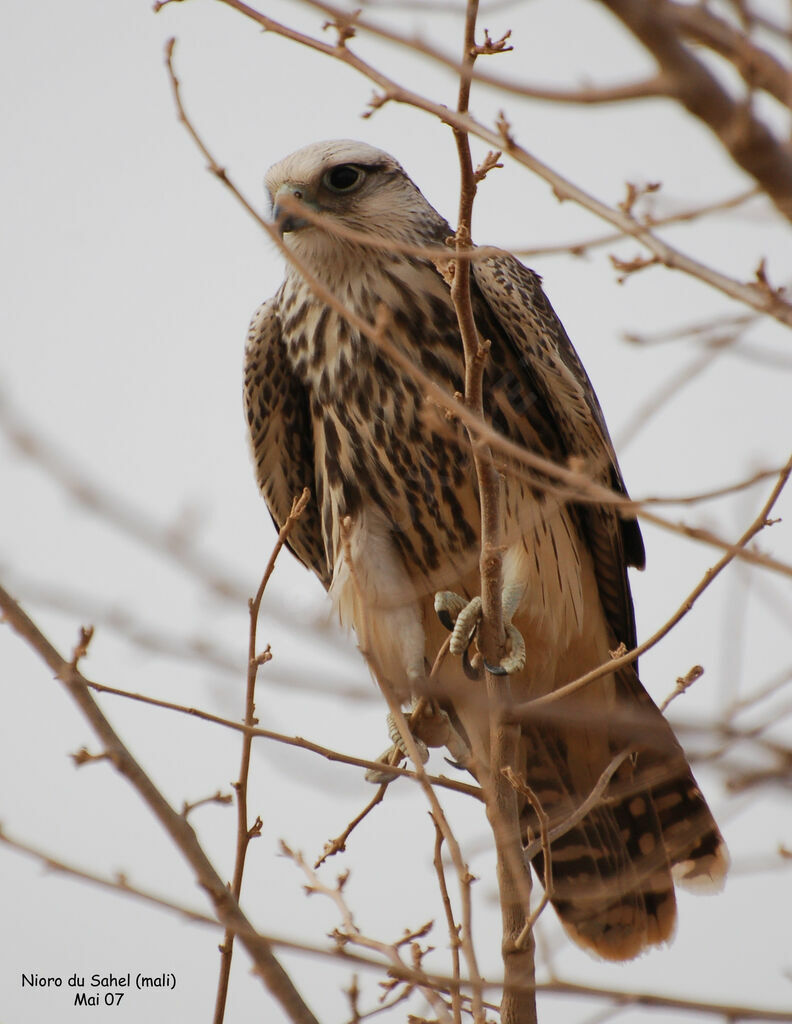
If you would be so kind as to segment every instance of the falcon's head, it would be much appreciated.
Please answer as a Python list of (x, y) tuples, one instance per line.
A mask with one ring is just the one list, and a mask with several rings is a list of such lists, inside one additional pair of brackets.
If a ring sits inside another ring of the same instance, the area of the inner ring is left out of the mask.
[[(440, 242), (451, 233), (448, 225), (426, 200), (396, 160), (387, 153), (364, 143), (351, 140), (337, 140), (315, 143), (298, 150), (269, 169), (265, 182), (272, 208), (272, 215), (287, 243), (299, 255), (317, 255), (329, 238), (335, 248), (344, 244), (343, 233), (333, 233), (333, 225), (386, 238), (420, 245)], [(300, 206), (327, 219), (325, 225), (316, 224), (300, 214)]]

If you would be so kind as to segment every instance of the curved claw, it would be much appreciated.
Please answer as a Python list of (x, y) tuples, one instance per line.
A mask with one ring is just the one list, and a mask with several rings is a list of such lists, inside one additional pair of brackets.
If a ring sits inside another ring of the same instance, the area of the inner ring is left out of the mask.
[(462, 665), (465, 676), (472, 681), (478, 681), (481, 677), (481, 672), (479, 668), (470, 661), (469, 654), (469, 644), (462, 653)]
[(453, 631), (455, 623), (459, 614), (467, 605), (467, 601), (459, 595), (451, 591), (439, 591), (435, 594), (434, 603), (435, 611), (441, 623), (449, 632)]
[(498, 665), (493, 666), (485, 661), (485, 667), (490, 674), (497, 676), (503, 676), (517, 673), (525, 667), (526, 661), (526, 651), (524, 637), (510, 621), (505, 626), (506, 637), (510, 647), (509, 652), (503, 657)]

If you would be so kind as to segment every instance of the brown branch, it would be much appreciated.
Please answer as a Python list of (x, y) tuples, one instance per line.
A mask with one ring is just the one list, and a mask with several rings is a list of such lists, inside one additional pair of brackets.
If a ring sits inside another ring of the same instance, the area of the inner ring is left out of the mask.
[[(570, 104), (591, 105), (611, 103), (667, 95), (665, 77), (659, 75), (643, 80), (607, 86), (581, 85), (580, 89), (557, 89), (529, 83), (520, 83), (508, 78), (472, 68), (418, 36), (408, 36), (361, 16), (360, 11), (353, 12), (319, 0), (301, 0), (304, 4), (333, 18), (334, 22), (363, 30), (373, 36), (427, 57), (472, 82), (509, 94), (543, 101)], [(485, 53), (503, 52), (513, 47), (504, 47), (496, 50), (486, 49)]]
[[(249, 603), (249, 639), (244, 724), (252, 729), (259, 723), (255, 715), (255, 688), (260, 666), (272, 658), (268, 647), (262, 654), (257, 654), (257, 626), (262, 598), (275, 567), (278, 556), (310, 499), (310, 492), (307, 488), (293, 500), (290, 512), (280, 531), (255, 597)], [(246, 856), (250, 841), (261, 834), (262, 821), (258, 817), (252, 826), (248, 820), (247, 793), (253, 735), (248, 730), (243, 734), (239, 777), (234, 786), (237, 804), (237, 836), (234, 869), (231, 891), (238, 904), (240, 899)], [(224, 1018), (232, 960), (235, 932), (229, 927), (220, 946), (221, 960), (214, 1015), (214, 1024), (222, 1024)]]
[[(734, 195), (707, 203), (703, 203), (661, 216), (646, 214), (637, 218), (648, 230), (681, 223), (688, 223), (709, 215), (733, 209), (760, 195), (761, 191), (754, 186)], [(511, 250), (515, 256), (522, 258), (551, 255), (568, 254), (579, 256), (591, 249), (624, 240), (625, 232), (620, 230), (572, 242), (552, 245), (527, 247), (516, 247)]]
[(0, 586), (0, 608), (11, 628), (33, 648), (55, 674), (97, 735), (117, 771), (135, 788), (191, 867), (198, 882), (212, 901), (218, 918), (225, 926), (238, 934), (264, 984), (294, 1024), (319, 1024), (274, 954), (270, 942), (256, 934), (234, 898), (205, 854), (186, 818), (171, 807), (123, 743), (102, 712), (91, 694), (87, 679), (61, 656), (8, 593)]
[[(535, 984), (536, 991), (544, 994), (602, 999), (622, 1005), (685, 1011), (740, 1021), (770, 1021), (779, 1024), (792, 1024), (792, 1011), (765, 1009), (758, 1007), (689, 999), (679, 999), (668, 995), (583, 985), (556, 979)], [(129, 897), (136, 898), (162, 909), (184, 916), (192, 922), (217, 927), (219, 923), (215, 918), (132, 886), (120, 878), (108, 879), (65, 863), (45, 852), (9, 836), (0, 829), (0, 843), (39, 862), (46, 868)], [(248, 934), (255, 938), (263, 937), (274, 947), (308, 956), (354, 964), (366, 969), (382, 971), (384, 963), (346, 949), (329, 948), (270, 934), (263, 936), (251, 929)], [(423, 981), (442, 991), (452, 992), (456, 986), (466, 981), (433, 973), (420, 974), (406, 966), (398, 968), (394, 966), (388, 970), (395, 977), (414, 984)], [(484, 981), (484, 986), (489, 990), (501, 988), (501, 980)], [(494, 1011), (498, 1007), (486, 1005)]]
[(339, 836), (326, 843), (322, 854), (313, 865), (315, 871), (329, 858), (346, 849), (346, 842), (353, 831), (383, 799), (389, 784), (384, 783), (379, 786), (375, 795), (361, 812), (353, 819)]
[[(196, 719), (237, 731), (314, 753), (334, 763), (340, 763), (369, 770), (382, 770), (381, 762), (349, 755), (298, 736), (291, 736), (258, 727), (252, 727), (241, 722), (230, 720), (200, 709), (109, 686), (86, 679), (86, 684), (94, 691), (133, 700), (147, 705), (188, 715)], [(479, 787), (440, 776), (427, 776), (429, 782), (434, 785), (471, 796), (481, 800), (483, 796)], [(416, 780), (416, 772), (394, 765), (389, 767), (393, 774)]]
[[(548, 182), (559, 198), (573, 201), (645, 245), (666, 267), (679, 270), (700, 280), (729, 296), (792, 327), (792, 305), (776, 293), (769, 293), (755, 284), (737, 281), (678, 251), (655, 235), (636, 219), (599, 201), (540, 161), (517, 143), (503, 118), (494, 129), (479, 122), (468, 113), (462, 114), (401, 86), (353, 53), (347, 46), (336, 47), (290, 28), (259, 12), (240, 0), (216, 0), (254, 21), (267, 30), (350, 66), (383, 89), (383, 102), (393, 101), (423, 110), (453, 128), (465, 131), (506, 152), (515, 160)], [(227, 185), (225, 172), (215, 164), (209, 168)], [(288, 252), (271, 231), (275, 245), (289, 258)], [(257, 220), (262, 220), (246, 200), (240, 199)], [(204, 145), (196, 140), (205, 153)]]
[(452, 975), (457, 983), (451, 990), (451, 1004), (454, 1024), (462, 1024), (461, 994), (459, 986), (460, 970), (460, 927), (455, 920), (446, 881), (442, 857), (443, 831), (432, 815), (432, 820), (435, 830), (435, 841), (433, 863), (437, 877), (447, 923), (452, 960)]
[(786, 67), (770, 52), (758, 46), (745, 31), (741, 31), (725, 20), (717, 16), (712, 10), (700, 5), (691, 5), (668, 1), (663, 8), (683, 36), (705, 46), (731, 62), (750, 88), (763, 90), (787, 107), (792, 106), (792, 72)]
[[(531, 877), (523, 859), (517, 794), (502, 772), (515, 763), (519, 740), (519, 725), (505, 720), (503, 712), (513, 704), (509, 676), (497, 677), (487, 670), (485, 680), (489, 720), (489, 765), (476, 765), (496, 849), (498, 885), (502, 919), (502, 952), (504, 967), (504, 989), (500, 1010), (502, 1024), (529, 1024), (536, 1021), (535, 996), (530, 986), (535, 980), (533, 933), (525, 930), (525, 915), (530, 905)], [(504, 554), (501, 506), (501, 480), (490, 448), (474, 431), (468, 431), (478, 487), (481, 531), (480, 580), (482, 619), (479, 629), (480, 647), (485, 664), (498, 664), (504, 648), (502, 559)], [(489, 342), (481, 339), (475, 325), (470, 286), (470, 262), (465, 253), (470, 249), (472, 212), (479, 178), (473, 166), (467, 129), (453, 127), (460, 171), (460, 194), (451, 290), (462, 342), (465, 366), (465, 405), (479, 422), (485, 419), (483, 388), (485, 364), (489, 356)], [(480, 51), (474, 42), (479, 0), (467, 0), (466, 16), (457, 110), (463, 117), (468, 112), (473, 66)], [(473, 991), (473, 1020), (478, 1020), (482, 1010)], [(494, 156), (487, 161), (490, 168), (496, 163)]]
[[(292, 850), (281, 840), (281, 849), (304, 873), (308, 881), (306, 888), (307, 894), (320, 894), (329, 898), (339, 911), (343, 927), (331, 933), (341, 949), (350, 944), (377, 952), (390, 963), (395, 971), (403, 971), (407, 967), (400, 953), (402, 947), (427, 934), (432, 926), (432, 921), (409, 933), (396, 942), (388, 943), (367, 936), (358, 928), (343, 892), (349, 873), (340, 875), (334, 888), (325, 884), (315, 870), (311, 869), (301, 854)], [(453, 1024), (444, 1003), (435, 986), (423, 972), (419, 958), (413, 957), (413, 977), (408, 984), (417, 986), (438, 1015), (438, 1024)]]
[(623, 23), (654, 57), (664, 75), (670, 80), (672, 96), (712, 131), (738, 166), (754, 178), (785, 218), (792, 220), (792, 153), (786, 145), (780, 142), (754, 113), (747, 102), (735, 100), (707, 67), (684, 46), (677, 30), (676, 7), (664, 0), (648, 3), (643, 0), (599, 0)]

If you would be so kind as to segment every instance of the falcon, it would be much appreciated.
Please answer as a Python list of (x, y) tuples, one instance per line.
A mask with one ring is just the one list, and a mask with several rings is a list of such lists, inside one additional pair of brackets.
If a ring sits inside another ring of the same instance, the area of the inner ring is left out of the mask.
[[(392, 156), (366, 144), (345, 140), (309, 144), (272, 167), (265, 178), (274, 220), (290, 255), (283, 285), (254, 315), (246, 348), (245, 405), (258, 483), (276, 525), (283, 526), (295, 496), (308, 487), (313, 498), (289, 535), (288, 546), (326, 587), (344, 623), (353, 628), (377, 679), (402, 702), (429, 697), (447, 725), (443, 743), (472, 774), (489, 761), (489, 717), (476, 633), (480, 611), (480, 506), (470, 442), (436, 395), (464, 392), (464, 356), (442, 251), (453, 231)], [(524, 703), (550, 693), (605, 662), (619, 646), (636, 647), (636, 631), (627, 568), (644, 566), (644, 547), (636, 519), (619, 516), (614, 504), (559, 490), (553, 475), (519, 461), (513, 446), (563, 467), (582, 466), (593, 482), (627, 495), (595, 391), (536, 274), (505, 251), (487, 249), (471, 258), (472, 304), (479, 338), (488, 343), (484, 380), (485, 418), (510, 447), (492, 444), (501, 479), (505, 652), (496, 672), (509, 673), (514, 702)], [(536, 841), (541, 829), (535, 805), (519, 791), (521, 832), (531, 861), (569, 935), (581, 946), (608, 960), (625, 960), (670, 938), (676, 920), (674, 882), (696, 889), (719, 888), (729, 863), (724, 843), (677, 740), (641, 684), (634, 664), (616, 670), (522, 720), (514, 774), (533, 791), (547, 822), (552, 878)], [(600, 801), (590, 801), (587, 814), (576, 813), (620, 753), (624, 754)], [(451, 628), (450, 652), (429, 672)]]

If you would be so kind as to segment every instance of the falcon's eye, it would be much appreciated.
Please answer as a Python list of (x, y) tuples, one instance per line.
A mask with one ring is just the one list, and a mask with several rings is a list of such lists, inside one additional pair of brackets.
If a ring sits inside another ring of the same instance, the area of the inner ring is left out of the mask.
[(365, 175), (363, 170), (358, 166), (350, 164), (337, 166), (326, 172), (322, 180), (323, 184), (332, 191), (338, 193), (345, 193), (354, 190), (363, 180)]

